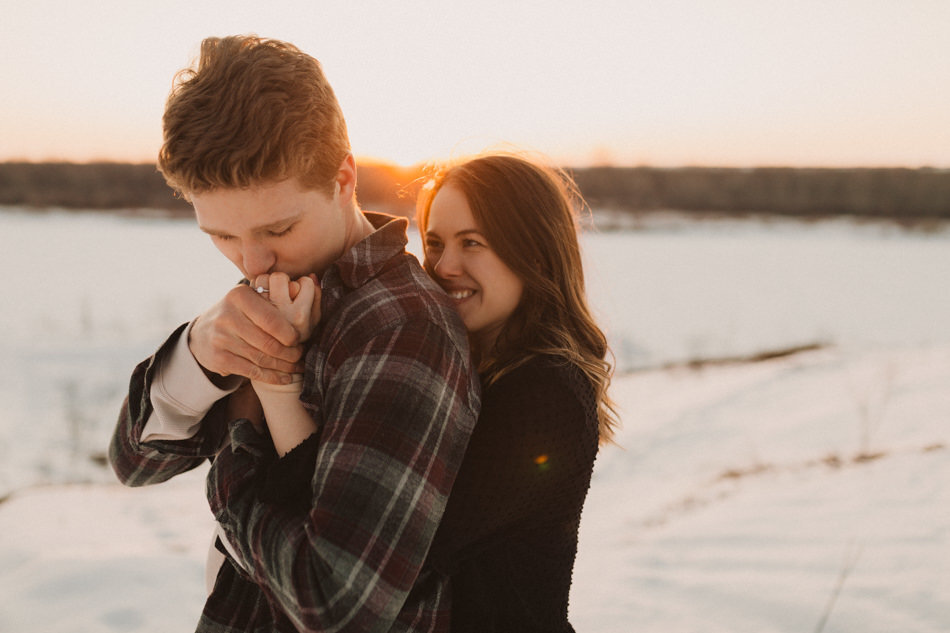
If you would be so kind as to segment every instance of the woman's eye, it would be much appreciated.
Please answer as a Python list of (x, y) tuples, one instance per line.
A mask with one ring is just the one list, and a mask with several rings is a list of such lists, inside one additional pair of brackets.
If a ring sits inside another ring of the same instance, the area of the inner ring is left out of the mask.
[(466, 239), (464, 240), (463, 241), (463, 246), (466, 247), (475, 247), (482, 246), (482, 245), (479, 241), (472, 239)]
[(232, 239), (233, 239), (233, 237), (229, 235), (212, 235), (212, 239), (222, 241), (228, 241)]
[(428, 251), (433, 251), (440, 250), (442, 247), (441, 243), (433, 240), (427, 240), (425, 243), (425, 249)]

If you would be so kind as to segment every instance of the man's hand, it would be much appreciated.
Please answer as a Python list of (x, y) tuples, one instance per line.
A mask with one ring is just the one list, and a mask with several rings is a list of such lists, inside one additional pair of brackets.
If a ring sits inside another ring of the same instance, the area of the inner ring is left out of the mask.
[(205, 371), (222, 376), (238, 375), (273, 384), (286, 384), (292, 381), (292, 374), (302, 371), (298, 363), (302, 354), (298, 332), (273, 304), (247, 286), (239, 285), (228, 292), (222, 300), (198, 317), (191, 330), (188, 343), (192, 354)]

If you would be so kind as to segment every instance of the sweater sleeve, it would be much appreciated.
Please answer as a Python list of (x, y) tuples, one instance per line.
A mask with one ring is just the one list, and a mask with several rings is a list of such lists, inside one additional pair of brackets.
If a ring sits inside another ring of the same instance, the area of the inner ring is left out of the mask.
[(576, 518), (587, 492), (597, 448), (596, 410), (592, 390), (579, 371), (534, 361), (509, 373), (484, 390), (482, 410), (430, 553), (430, 564), (449, 574), (458, 562), (477, 555), (487, 544), (496, 540), (500, 535), (549, 528), (556, 523)]
[(188, 343), (190, 332), (195, 321), (191, 321), (159, 364), (150, 385), (149, 394), (152, 410), (142, 430), (142, 442), (158, 440), (185, 440), (194, 436), (199, 430), (201, 421), (215, 403), (226, 397), (240, 386), (244, 380), (239, 376), (232, 376), (227, 381), (228, 387), (223, 389), (211, 382), (191, 353)]

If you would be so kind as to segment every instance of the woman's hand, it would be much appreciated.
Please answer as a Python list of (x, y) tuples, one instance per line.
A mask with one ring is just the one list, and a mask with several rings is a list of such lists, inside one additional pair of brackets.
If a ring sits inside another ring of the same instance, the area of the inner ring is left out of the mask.
[(287, 320), (292, 324), (299, 335), (301, 341), (306, 341), (311, 335), (321, 317), (320, 310), (321, 292), (315, 275), (312, 274), (292, 281), (287, 274), (278, 272), (259, 276), (254, 279), (253, 287), (268, 290), (267, 295), (270, 301)]
[[(252, 380), (251, 384), (260, 400), (266, 417), (266, 423), (278, 455), (283, 456), (315, 432), (317, 427), (311, 415), (304, 407), (300, 400), (303, 387), (303, 374), (296, 374), (292, 383), (288, 385), (272, 385)], [(293, 282), (283, 272), (258, 276), (254, 281), (254, 289), (266, 289), (269, 300), (278, 310), (282, 317), (288, 320), (297, 332), (301, 341), (306, 341), (311, 335), (320, 318), (320, 290), (314, 275), (303, 277)]]

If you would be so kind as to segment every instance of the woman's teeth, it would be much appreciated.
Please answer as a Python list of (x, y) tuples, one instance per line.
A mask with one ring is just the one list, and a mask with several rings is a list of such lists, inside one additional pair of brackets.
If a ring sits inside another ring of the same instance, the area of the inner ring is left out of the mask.
[(469, 297), (474, 294), (474, 290), (456, 290), (448, 293), (451, 298), (457, 300), (461, 300)]

